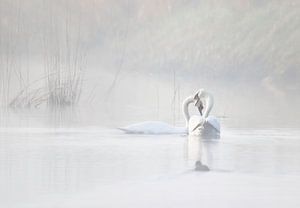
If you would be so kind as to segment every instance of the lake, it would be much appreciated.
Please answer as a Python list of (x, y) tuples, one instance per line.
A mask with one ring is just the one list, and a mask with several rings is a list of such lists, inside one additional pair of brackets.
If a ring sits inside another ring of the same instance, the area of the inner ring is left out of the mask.
[[(182, 135), (130, 135), (114, 129), (95, 127), (84, 127), (80, 128), (0, 128), (0, 207), (41, 207), (45, 208), (110, 207), (202, 207), (300, 207), (300, 129), (294, 128), (222, 128), (221, 139), (217, 140), (193, 138)], [(210, 171), (197, 171), (196, 166), (199, 162)]]

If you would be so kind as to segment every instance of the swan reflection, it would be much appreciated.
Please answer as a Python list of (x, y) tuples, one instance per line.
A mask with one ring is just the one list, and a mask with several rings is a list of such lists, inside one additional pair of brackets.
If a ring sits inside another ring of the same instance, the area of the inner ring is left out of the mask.
[(209, 171), (210, 170), (207, 165), (202, 164), (201, 161), (196, 161), (195, 166), (195, 170), (198, 171)]
[(213, 157), (213, 150), (216, 146), (218, 144), (218, 140), (214, 140), (210, 137), (206, 135), (207, 136), (200, 136), (202, 137), (191, 135), (189, 135), (187, 141), (186, 150), (187, 148), (186, 154), (187, 152), (187, 159), (188, 161), (192, 161), (194, 165), (194, 169), (197, 171), (210, 171), (212, 167), (214, 162)]

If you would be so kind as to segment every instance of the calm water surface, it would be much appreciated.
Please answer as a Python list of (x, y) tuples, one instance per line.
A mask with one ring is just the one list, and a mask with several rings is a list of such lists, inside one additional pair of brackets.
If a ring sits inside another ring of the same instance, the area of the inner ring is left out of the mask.
[[(257, 198), (256, 202), (275, 207), (283, 207), (287, 205), (297, 207), (300, 202), (297, 198), (300, 194), (300, 130), (295, 128), (273, 129), (245, 129), (223, 128), (221, 140), (200, 139), (181, 135), (128, 135), (113, 129), (91, 128), (63, 129), (37, 128), (0, 128), (0, 207), (118, 207), (122, 206), (141, 207), (164, 207), (168, 205), (174, 207), (183, 207), (188, 201), (191, 207), (196, 206), (201, 200), (205, 205), (221, 206), (214, 200), (209, 200), (208, 193), (216, 193), (223, 202), (223, 206), (238, 207), (243, 204), (242, 200), (249, 200), (251, 206), (256, 206), (251, 199)], [(211, 170), (203, 174), (195, 170), (195, 164), (198, 160)], [(240, 203), (232, 204), (231, 198), (242, 198)], [(183, 187), (185, 191), (180, 196), (181, 200), (175, 197), (180, 193)], [(261, 199), (260, 195), (269, 193), (268, 197)], [(224, 196), (224, 192), (232, 194)], [(119, 201), (115, 199), (123, 195)], [(201, 195), (192, 195), (198, 192)]]

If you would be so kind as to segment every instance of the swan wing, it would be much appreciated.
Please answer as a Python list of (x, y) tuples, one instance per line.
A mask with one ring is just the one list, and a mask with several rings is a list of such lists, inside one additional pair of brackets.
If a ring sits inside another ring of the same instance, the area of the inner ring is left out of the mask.
[(206, 122), (208, 123), (219, 132), (220, 132), (220, 124), (219, 119), (218, 119), (214, 116), (209, 116), (206, 118)]

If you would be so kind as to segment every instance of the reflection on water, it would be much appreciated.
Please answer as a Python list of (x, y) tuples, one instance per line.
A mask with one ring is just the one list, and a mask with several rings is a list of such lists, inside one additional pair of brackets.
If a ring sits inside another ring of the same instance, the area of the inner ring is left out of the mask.
[(213, 151), (214, 147), (218, 145), (219, 140), (214, 139), (214, 137), (206, 136), (208, 135), (204, 136), (202, 135), (201, 137), (197, 136), (190, 135), (187, 139), (187, 143), (186, 147), (187, 151), (187, 156), (188, 160), (194, 162), (196, 171), (210, 171), (209, 167), (213, 165), (214, 164), (213, 157)]
[(182, 143), (183, 137), (174, 138), (173, 136), (154, 137), (133, 135), (125, 135), (118, 132), (111, 131), (93, 130), (81, 131), (77, 129), (73, 133), (69, 131), (58, 130), (57, 133), (46, 130), (39, 131), (34, 129), (28, 131), (24, 130), (14, 129), (0, 132), (0, 202), (20, 200), (34, 199), (37, 195), (41, 196), (45, 194), (67, 194), (92, 190), (102, 185), (127, 181), (145, 180), (165, 174), (182, 170), (184, 163)]
[(187, 146), (186, 144), (187, 150), (187, 154), (188, 160), (189, 160), (195, 163), (195, 170), (198, 171), (209, 171), (209, 167), (210, 163), (212, 166), (213, 162), (213, 157), (212, 148), (209, 144), (211, 143), (217, 146), (218, 140), (216, 140), (211, 137), (205, 136), (200, 136), (202, 137), (190, 135), (187, 139)]
[(207, 166), (201, 163), (203, 162), (200, 161), (196, 161), (195, 166), (195, 170), (198, 171), (209, 171), (209, 170), (208, 166)]
[(72, 130), (62, 129), (51, 130), (47, 129), (42, 130), (36, 129), (0, 129), (0, 203), (31, 200), (50, 194), (69, 194), (92, 190), (107, 184), (112, 184), (127, 181), (143, 181), (163, 176), (167, 177), (189, 170), (209, 171), (208, 174), (220, 171), (240, 172), (244, 173), (276, 175), (280, 174), (291, 175), (295, 174), (300, 175), (300, 130), (268, 129), (262, 130), (230, 129), (224, 130), (220, 140), (204, 138), (176, 136), (157, 136), (125, 135), (120, 132), (100, 129), (76, 129)]
[(200, 161), (202, 165), (206, 165), (210, 170), (219, 171), (241, 172), (267, 174), (300, 174), (300, 166), (295, 165), (300, 162), (300, 153), (298, 150), (300, 147), (300, 132), (296, 129), (263, 129), (259, 130), (253, 129), (229, 129), (223, 133), (222, 138), (219, 140), (207, 138), (200, 138), (192, 136), (189, 136), (186, 142), (186, 158), (189, 162), (190, 166), (193, 165)]

